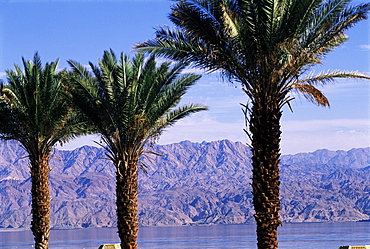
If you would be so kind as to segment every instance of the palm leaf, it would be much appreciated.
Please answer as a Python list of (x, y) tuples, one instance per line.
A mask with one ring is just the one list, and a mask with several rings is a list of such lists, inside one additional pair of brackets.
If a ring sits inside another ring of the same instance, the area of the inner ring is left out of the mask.
[(313, 103), (315, 103), (320, 106), (329, 107), (330, 105), (329, 101), (322, 92), (313, 86), (308, 84), (299, 84), (294, 86), (294, 89), (298, 91), (307, 99)]
[(353, 71), (345, 72), (347, 71), (333, 70), (335, 71), (322, 72), (314, 76), (312, 73), (307, 76), (304, 78), (300, 79), (292, 84), (293, 87), (300, 84), (319, 85), (324, 85), (328, 83), (334, 83), (336, 78), (346, 78), (361, 79), (365, 79), (370, 80), (370, 76), (361, 72)]

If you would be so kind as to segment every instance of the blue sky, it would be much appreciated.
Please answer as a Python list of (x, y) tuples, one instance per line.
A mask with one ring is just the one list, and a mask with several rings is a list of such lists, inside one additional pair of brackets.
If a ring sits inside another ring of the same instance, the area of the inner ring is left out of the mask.
[[(105, 50), (112, 48), (116, 52), (132, 53), (132, 45), (154, 37), (154, 27), (171, 24), (166, 17), (170, 11), (171, 1), (157, 0), (126, 1), (122, 0), (100, 1), (84, 0), (0, 0), (0, 76), (4, 77), (5, 70), (14, 68), (13, 63), (21, 64), (21, 56), (31, 60), (37, 50), (44, 63), (60, 58), (60, 69), (67, 67), (66, 59), (74, 59), (85, 65), (89, 61), (96, 63)], [(347, 150), (351, 148), (370, 146), (370, 81), (339, 80), (335, 85), (328, 85), (322, 89), (331, 102), (331, 109), (318, 107), (298, 96), (292, 103), (294, 113), (285, 108), (282, 123), (282, 154), (289, 154), (312, 151), (323, 148), (334, 150)], [(159, 142), (164, 144), (186, 140), (197, 142), (225, 139), (247, 143), (248, 141), (242, 129), (245, 127), (243, 116), (239, 103), (246, 103), (247, 99), (238, 85), (222, 82), (216, 74), (205, 76), (189, 92), (183, 99), (183, 103), (194, 102), (208, 105), (210, 110), (193, 116), (181, 121), (164, 133)], [(349, 41), (326, 58), (323, 65), (314, 69), (318, 71), (333, 69), (354, 70), (370, 73), (370, 21), (367, 19), (348, 31)], [(63, 148), (69, 149), (89, 143), (97, 137), (75, 140)], [(353, 3), (361, 3), (357, 0)]]

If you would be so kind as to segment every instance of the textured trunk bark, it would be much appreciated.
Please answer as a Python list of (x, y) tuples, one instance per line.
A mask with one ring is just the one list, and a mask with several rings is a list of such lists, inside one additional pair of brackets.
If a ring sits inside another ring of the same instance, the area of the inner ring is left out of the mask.
[(138, 235), (138, 202), (137, 198), (138, 194), (138, 158), (128, 160), (122, 157), (121, 163), (117, 167), (117, 172), (116, 179), (117, 183), (116, 190), (117, 202), (116, 200), (117, 208), (117, 221), (118, 233), (121, 240), (121, 249), (137, 249), (137, 244), (136, 240)]
[(32, 187), (31, 191), (32, 197), (32, 216), (31, 229), (33, 233), (35, 242), (35, 249), (47, 249), (49, 240), (50, 228), (50, 204), (49, 181), (49, 155), (45, 156), (41, 156), (34, 158), (30, 155), (31, 173)]
[(280, 125), (280, 121), (282, 114), (278, 103), (267, 103), (261, 100), (259, 104), (255, 102), (251, 110), (250, 125), (250, 131), (252, 135), (252, 150), (253, 154), (252, 161), (253, 172), (252, 183), (253, 203), (255, 211), (255, 218), (257, 225), (257, 245), (259, 249), (274, 249), (278, 248), (277, 231), (278, 227), (281, 223), (280, 218), (280, 209), (279, 188), (280, 182), (279, 178), (280, 146), (280, 138), (281, 132)]

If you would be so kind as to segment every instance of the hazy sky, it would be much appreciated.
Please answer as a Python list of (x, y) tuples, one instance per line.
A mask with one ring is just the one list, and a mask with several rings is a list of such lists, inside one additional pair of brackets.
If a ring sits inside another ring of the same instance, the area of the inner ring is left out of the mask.
[[(0, 76), (4, 77), (5, 69), (13, 69), (13, 63), (21, 64), (21, 56), (31, 60), (37, 50), (40, 55), (43, 63), (53, 61), (57, 58), (61, 59), (60, 68), (67, 68), (66, 59), (77, 60), (84, 65), (91, 61), (96, 64), (104, 50), (112, 48), (117, 54), (121, 52), (132, 53), (132, 46), (154, 36), (154, 27), (171, 24), (167, 18), (172, 1), (156, 0), (129, 1), (119, 0), (104, 1), (76, 0), (0, 0)], [(331, 101), (331, 109), (318, 107), (298, 96), (292, 103), (293, 113), (285, 107), (282, 124), (282, 154), (288, 154), (312, 151), (323, 148), (334, 150), (346, 150), (356, 147), (370, 147), (370, 81), (341, 80), (334, 85), (324, 86), (323, 91)], [(209, 111), (196, 114), (178, 123), (163, 135), (159, 143), (164, 144), (186, 140), (197, 142), (225, 139), (247, 143), (248, 141), (243, 131), (245, 125), (240, 103), (247, 103), (247, 98), (242, 92), (240, 86), (221, 81), (217, 74), (205, 76), (189, 92), (184, 99), (183, 103), (194, 102), (208, 105)], [(333, 69), (356, 70), (370, 73), (370, 21), (367, 19), (348, 31), (349, 41), (325, 58), (323, 66), (314, 69), (318, 71)], [(77, 140), (64, 147), (68, 149), (91, 142), (91, 138)], [(353, 3), (361, 3), (357, 0)]]

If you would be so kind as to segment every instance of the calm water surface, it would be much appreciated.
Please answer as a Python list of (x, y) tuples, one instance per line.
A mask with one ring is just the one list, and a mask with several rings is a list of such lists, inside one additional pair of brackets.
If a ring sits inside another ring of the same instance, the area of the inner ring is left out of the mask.
[[(141, 227), (139, 234), (139, 248), (163, 249), (176, 248), (186, 248), (190, 249), (197, 248), (216, 248), (220, 249), (227, 248), (244, 248), (251, 249), (255, 248), (255, 225), (216, 225), (212, 226), (193, 226), (171, 227)], [(342, 245), (370, 245), (370, 222), (346, 222), (342, 223), (299, 223), (285, 224), (279, 228), (279, 249), (301, 249), (314, 248), (337, 249)], [(100, 244), (107, 243), (118, 243), (119, 241), (115, 228), (85, 228), (87, 229), (67, 230), (52, 230), (51, 234), (50, 249), (87, 249), (98, 248)], [(21, 249), (32, 248), (33, 242), (31, 231), (0, 231), (0, 248), (13, 249), (17, 248)]]

